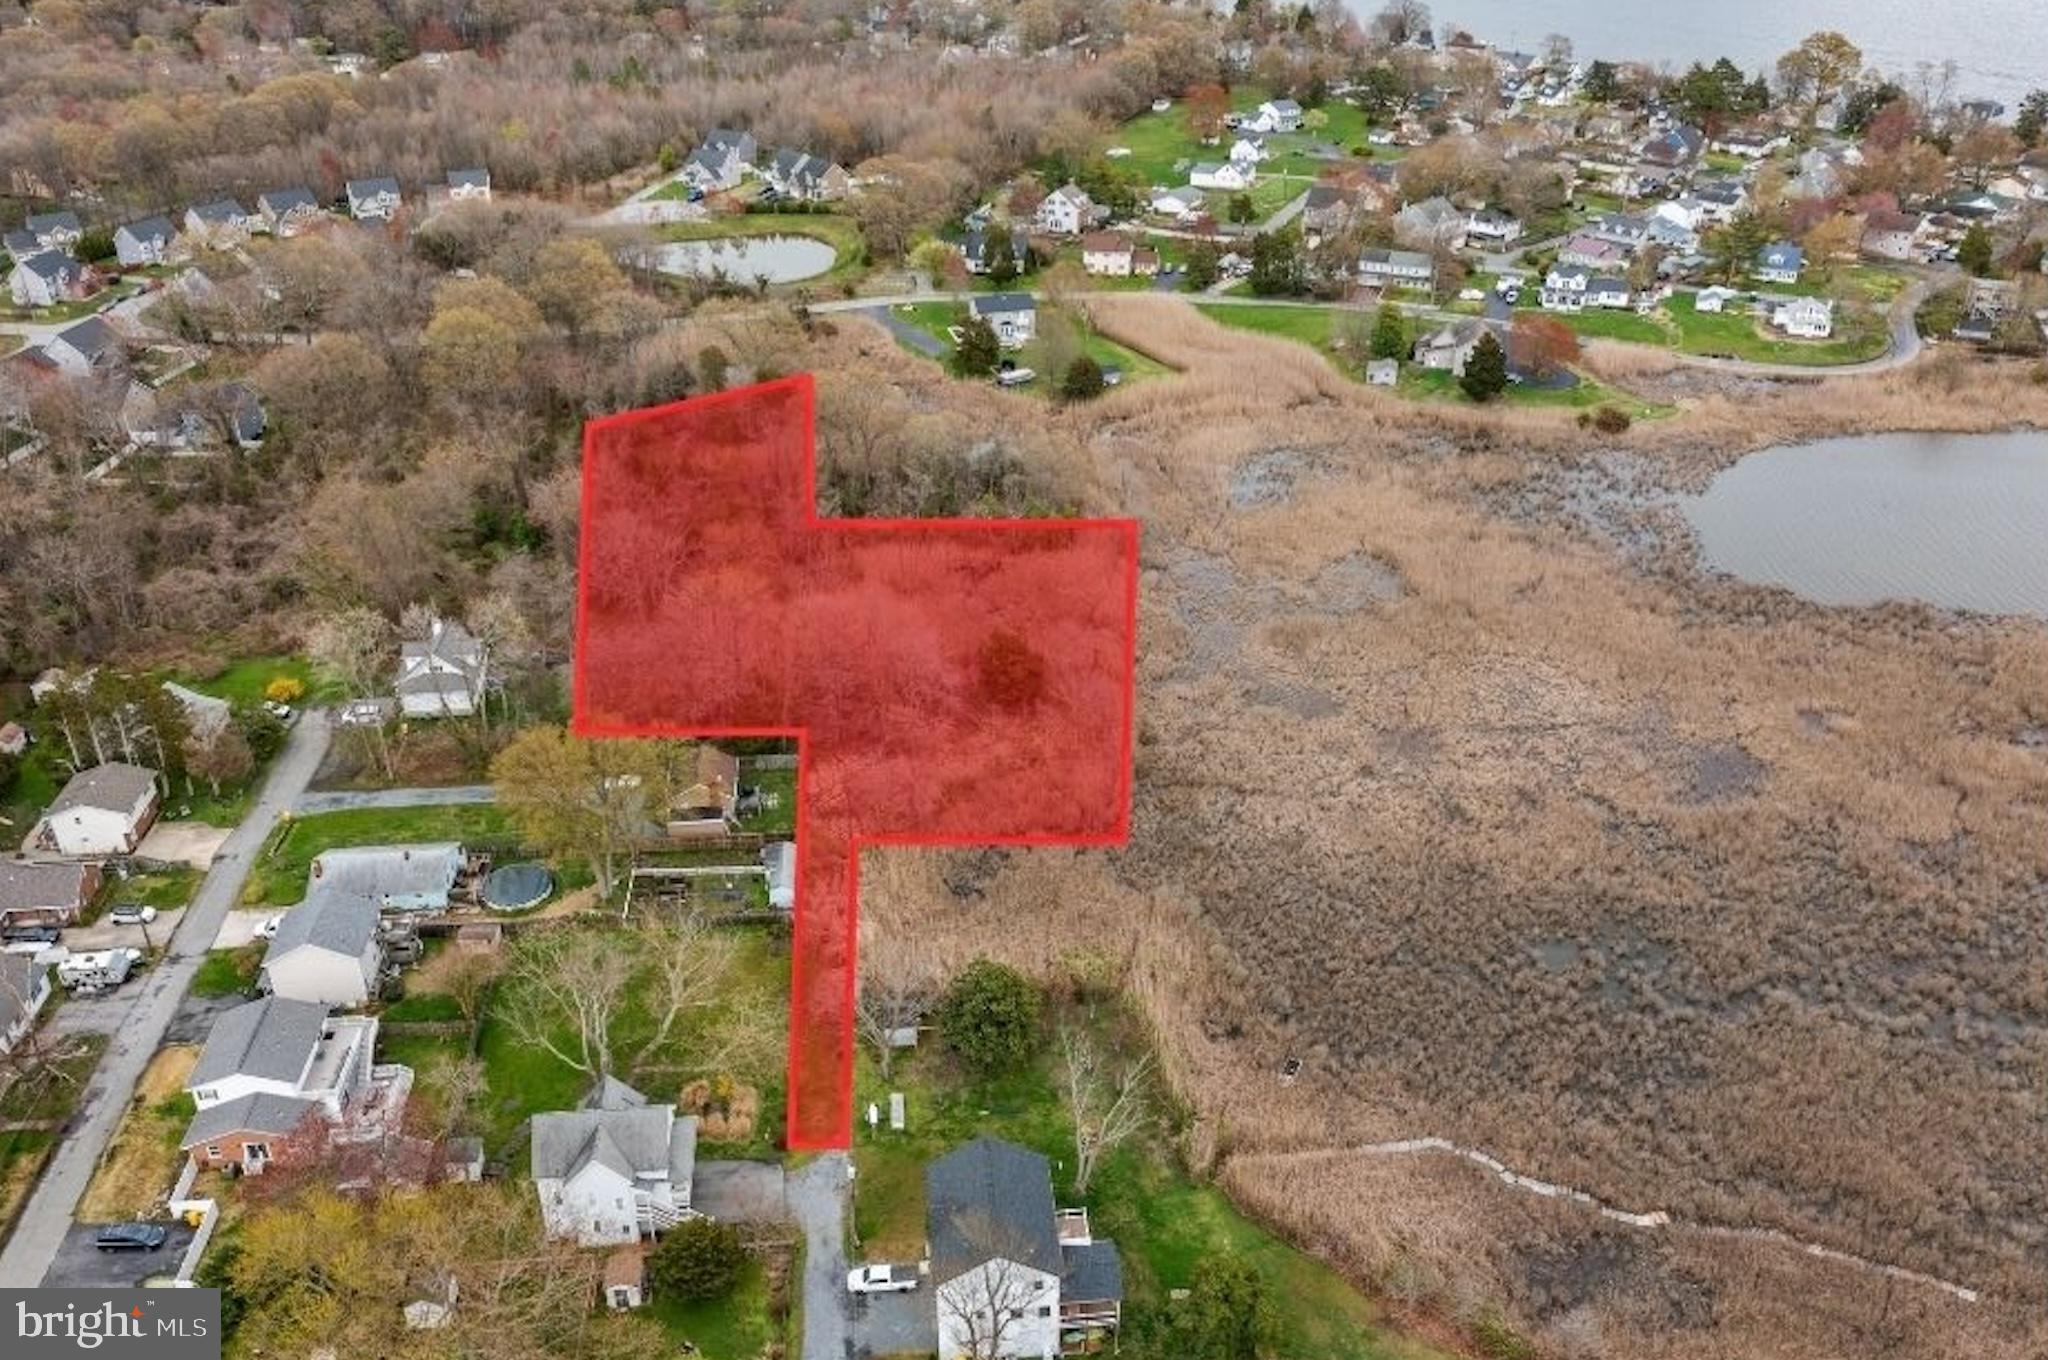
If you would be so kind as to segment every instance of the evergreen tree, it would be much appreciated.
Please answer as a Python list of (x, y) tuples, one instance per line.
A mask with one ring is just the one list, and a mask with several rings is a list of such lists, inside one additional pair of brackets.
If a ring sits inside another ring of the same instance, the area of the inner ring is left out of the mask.
[(1008, 226), (999, 222), (993, 222), (987, 227), (984, 242), (984, 259), (988, 262), (990, 279), (999, 285), (1011, 282), (1018, 274), (1013, 237)]
[(1992, 272), (1994, 246), (1990, 232), (1979, 222), (1971, 226), (1958, 246), (1958, 263), (1972, 276), (1980, 278), (1989, 277)]
[(1297, 296), (1304, 290), (1305, 274), (1300, 235), (1290, 226), (1279, 231), (1259, 234), (1252, 240), (1250, 283), (1253, 293), (1262, 296)]
[(969, 965), (949, 986), (938, 1012), (939, 1030), (948, 1043), (969, 1064), (987, 1073), (1015, 1067), (1030, 1057), (1038, 1043), (1042, 997), (1030, 980), (1008, 967), (982, 957)]
[(1585, 95), (1594, 102), (1609, 103), (1616, 99), (1621, 91), (1619, 69), (1614, 62), (1596, 59), (1588, 68), (1583, 87)]
[(1067, 368), (1061, 383), (1061, 395), (1070, 400), (1086, 400), (1098, 395), (1105, 389), (1104, 374), (1099, 364), (1092, 358), (1084, 354), (1075, 358)]
[(1220, 268), (1220, 252), (1212, 241), (1203, 240), (1197, 242), (1189, 249), (1184, 266), (1185, 283), (1189, 289), (1198, 291), (1213, 285), (1219, 276)]
[(2048, 89), (2036, 89), (2028, 93), (2021, 102), (2014, 126), (2015, 133), (2026, 147), (2033, 148), (2040, 144), (2044, 131), (2048, 131)]
[(961, 337), (954, 352), (952, 366), (956, 375), (964, 377), (987, 377), (995, 372), (1000, 360), (1000, 346), (993, 328), (984, 318), (969, 316), (961, 327)]
[(1397, 307), (1390, 303), (1382, 305), (1378, 312), (1370, 342), (1371, 355), (1377, 359), (1402, 359), (1407, 357), (1409, 350), (1405, 320)]
[(1505, 352), (1490, 329), (1480, 340), (1466, 361), (1465, 370), (1460, 379), (1460, 386), (1473, 401), (1483, 403), (1491, 400), (1505, 390), (1508, 382)]

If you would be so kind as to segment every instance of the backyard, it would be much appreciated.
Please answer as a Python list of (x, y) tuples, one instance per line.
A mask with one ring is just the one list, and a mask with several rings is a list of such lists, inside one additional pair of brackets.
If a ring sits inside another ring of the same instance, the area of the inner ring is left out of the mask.
[[(1187, 1287), (1198, 1261), (1229, 1257), (1253, 1265), (1279, 1305), (1271, 1348), (1260, 1353), (1281, 1360), (1439, 1360), (1441, 1353), (1384, 1330), (1375, 1305), (1328, 1266), (1291, 1247), (1231, 1207), (1222, 1193), (1189, 1177), (1172, 1150), (1178, 1111), (1161, 1107), (1151, 1127), (1105, 1157), (1084, 1201), (1096, 1235), (1115, 1240), (1124, 1264), (1126, 1334), (1136, 1338), (1163, 1315), (1173, 1290)], [(1004, 1075), (977, 1079), (933, 1039), (912, 1053), (901, 1055), (888, 1083), (881, 1079), (864, 1046), (857, 1075), (856, 1110), (874, 1102), (886, 1109), (891, 1091), (905, 1094), (908, 1128), (902, 1134), (856, 1122), (854, 1214), (859, 1256), (869, 1260), (919, 1260), (926, 1240), (923, 1176), (928, 1161), (984, 1133), (1037, 1149), (1053, 1161), (1055, 1203), (1076, 1205), (1066, 1170), (1074, 1155), (1070, 1117), (1062, 1104), (1056, 1056), (1047, 1042), (1030, 1062)], [(1136, 1043), (1133, 1025), (1113, 1008), (1068, 1006), (1061, 1019), (1092, 1031), (1101, 1042)]]
[(1673, 298), (1665, 310), (1682, 337), (1678, 348), (1687, 353), (1727, 356), (1752, 361), (1821, 366), (1851, 363), (1875, 358), (1885, 352), (1889, 335), (1883, 321), (1872, 312), (1837, 306), (1837, 336), (1825, 341), (1795, 339), (1774, 334), (1745, 308), (1719, 313), (1697, 312), (1693, 294)]
[[(782, 1125), (782, 1059), (788, 983), (788, 940), (778, 929), (734, 928), (714, 932), (706, 944), (732, 951), (724, 977), (679, 1017), (667, 1038), (657, 1041), (656, 982), (652, 965), (639, 968), (611, 1023), (617, 1074), (656, 1101), (674, 1101), (685, 1082), (727, 1074), (759, 1101), (750, 1129), (732, 1138), (700, 1134), (700, 1156), (773, 1156)], [(524, 1162), (524, 1122), (536, 1112), (575, 1108), (594, 1078), (523, 1036), (507, 1012), (518, 1003), (513, 984), (501, 975), (485, 996), (475, 1052), (483, 1071), (483, 1092), (469, 1108), (467, 1119), (494, 1158)], [(460, 1008), (445, 987), (445, 969), (424, 965), (406, 975), (406, 996), (384, 1011), (378, 1061), (408, 1064), (417, 1073), (416, 1093), (432, 1107), (447, 1113), (449, 1064), (462, 1060), (470, 1046), (459, 1030)], [(606, 926), (588, 928), (591, 938), (629, 954), (643, 943), (630, 933)], [(552, 1035), (557, 1048), (576, 1052), (574, 1037), (565, 1020)], [(530, 946), (529, 937), (506, 944), (506, 952)], [(672, 939), (660, 938), (655, 944), (675, 948)]]

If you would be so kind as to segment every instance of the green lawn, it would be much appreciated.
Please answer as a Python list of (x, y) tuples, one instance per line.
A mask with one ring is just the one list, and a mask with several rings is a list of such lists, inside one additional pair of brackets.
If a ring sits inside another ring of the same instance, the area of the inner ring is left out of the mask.
[(188, 903), (202, 876), (200, 871), (189, 866), (177, 866), (162, 871), (132, 875), (125, 879), (111, 878), (107, 881), (103, 895), (109, 903), (133, 903), (155, 907), (161, 912), (180, 908)]
[(847, 282), (865, 268), (866, 246), (857, 225), (848, 217), (831, 213), (746, 213), (718, 216), (706, 221), (666, 224), (656, 229), (660, 238), (667, 241), (687, 241), (756, 236), (795, 235), (810, 237), (832, 245), (836, 253), (831, 271), (791, 286), (811, 288)]
[[(1078, 317), (1082, 350), (1100, 365), (1121, 369), (1126, 384), (1168, 374), (1174, 370), (1152, 357), (1100, 334)], [(953, 347), (947, 331), (965, 318), (964, 306), (949, 300), (902, 305), (895, 311), (945, 344), (946, 353), (938, 358), (941, 363), (950, 359)], [(1042, 342), (1036, 340), (1005, 356), (1039, 373), (1036, 381), (1023, 389), (1025, 393), (1050, 398), (1057, 393), (1058, 376), (1045, 371)]]
[[(1130, 153), (1114, 163), (1143, 175), (1148, 184), (1178, 185), (1186, 183), (1189, 168), (1194, 162), (1224, 159), (1236, 134), (1226, 129), (1220, 144), (1203, 145), (1190, 129), (1185, 104), (1178, 99), (1166, 113), (1145, 112), (1118, 128), (1109, 138), (1110, 145), (1128, 148)], [(1328, 163), (1300, 154), (1309, 145), (1327, 142), (1346, 150), (1364, 141), (1368, 121), (1362, 109), (1335, 99), (1310, 110), (1323, 116), (1323, 127), (1264, 137), (1271, 156), (1261, 167), (1262, 172), (1315, 177)], [(1256, 109), (1268, 96), (1264, 89), (1246, 84), (1231, 90), (1231, 109), (1241, 113)]]
[(1327, 307), (1293, 306), (1269, 304), (1211, 304), (1195, 303), (1196, 310), (1221, 324), (1295, 340), (1328, 352), (1338, 309)]
[(487, 804), (402, 808), (363, 809), (311, 814), (281, 821), (262, 850), (241, 896), (245, 904), (291, 905), (303, 899), (311, 860), (323, 851), (340, 847), (451, 841), (501, 843), (514, 836), (509, 821), (499, 807)]
[[(1545, 312), (1563, 322), (1582, 338), (1608, 339), (1667, 348), (1671, 342), (1670, 332), (1654, 318), (1641, 316), (1630, 310), (1610, 310), (1594, 309), (1577, 313)], [(1535, 311), (1542, 310), (1530, 305), (1522, 310)]]
[[(1175, 1112), (1162, 1109), (1155, 1131), (1108, 1156), (1084, 1200), (1096, 1235), (1116, 1240), (1124, 1265), (1126, 1330), (1141, 1331), (1161, 1316), (1173, 1289), (1187, 1287), (1195, 1264), (1207, 1256), (1227, 1256), (1249, 1262), (1265, 1279), (1278, 1306), (1272, 1360), (1442, 1360), (1442, 1353), (1386, 1332), (1377, 1307), (1328, 1266), (1293, 1248), (1234, 1209), (1219, 1191), (1197, 1183), (1181, 1169), (1171, 1150)], [(1025, 1144), (1054, 1159), (1054, 1199), (1064, 1207), (1078, 1202), (1061, 1162), (1072, 1165), (1071, 1125), (1061, 1102), (1051, 1043), (1025, 1068), (976, 1080), (930, 1039), (926, 1048), (900, 1058), (889, 1082), (880, 1080), (864, 1047), (857, 1077), (856, 1110), (874, 1101), (886, 1110), (889, 1091), (905, 1093), (908, 1129), (900, 1134), (855, 1123), (855, 1222), (862, 1259), (918, 1259), (925, 1238), (923, 1172), (927, 1161), (985, 1132)], [(1075, 1017), (1075, 1022), (1107, 1029), (1118, 1021)]]
[(1680, 347), (1685, 352), (1706, 355), (1724, 355), (1751, 361), (1819, 366), (1845, 364), (1873, 358), (1883, 353), (1888, 342), (1886, 327), (1875, 316), (1845, 308), (1837, 308), (1837, 337), (1826, 341), (1797, 340), (1774, 335), (1746, 310), (1720, 313), (1696, 312), (1694, 295), (1685, 294), (1671, 300), (1666, 309), (1681, 334)]
[(753, 1360), (763, 1354), (774, 1330), (769, 1314), (769, 1286), (764, 1267), (751, 1259), (734, 1290), (722, 1299), (702, 1301), (667, 1298), (655, 1294), (646, 1310), (678, 1345), (688, 1342), (707, 1360)]
[(190, 990), (196, 996), (204, 998), (220, 998), (247, 993), (253, 988), (266, 947), (263, 942), (259, 941), (240, 948), (215, 950), (206, 953), (196, 971)]
[(255, 706), (264, 700), (266, 686), (275, 678), (291, 678), (305, 687), (302, 703), (341, 697), (338, 682), (318, 670), (305, 658), (290, 654), (233, 659), (211, 674), (180, 674), (172, 677), (193, 690), (243, 706)]

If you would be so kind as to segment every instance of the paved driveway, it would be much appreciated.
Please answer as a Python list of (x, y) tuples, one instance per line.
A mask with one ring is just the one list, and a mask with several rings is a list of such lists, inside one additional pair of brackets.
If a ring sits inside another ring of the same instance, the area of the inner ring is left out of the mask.
[(406, 788), (364, 791), (341, 791), (306, 793), (297, 799), (294, 810), (302, 814), (345, 810), (488, 804), (496, 801), (496, 790), (490, 785)]
[(791, 1220), (783, 1170), (781, 1165), (743, 1161), (708, 1161), (695, 1164), (691, 1193), (692, 1207), (717, 1221), (735, 1223), (781, 1223)]
[(197, 821), (158, 821), (137, 848), (137, 858), (185, 864), (203, 871), (210, 867), (213, 859), (230, 834), (228, 830)]
[(164, 1245), (153, 1251), (99, 1252), (93, 1243), (101, 1224), (80, 1224), (72, 1226), (62, 1239), (56, 1255), (40, 1282), (45, 1288), (138, 1287), (151, 1277), (174, 1275), (196, 1231), (180, 1221), (162, 1221), (169, 1235)]
[(848, 1268), (845, 1255), (848, 1156), (843, 1153), (827, 1153), (787, 1177), (788, 1208), (804, 1234), (806, 1247), (803, 1278), (804, 1318), (802, 1360), (852, 1360), (854, 1353), (850, 1322), (850, 1300), (844, 1286)]
[(294, 804), (321, 763), (329, 738), (328, 714), (317, 710), (302, 717), (271, 769), (248, 816), (229, 837), (186, 911), (164, 957), (136, 986), (124, 987), (111, 998), (128, 1006), (82, 1096), (69, 1133), (59, 1144), (26, 1203), (0, 1258), (0, 1287), (36, 1287), (65, 1246), (73, 1211), (131, 1098), (141, 1073), (163, 1039), (201, 961), (239, 895), (252, 863), (279, 814)]
[(938, 1345), (934, 1294), (925, 1282), (907, 1292), (851, 1296), (854, 1351), (857, 1360), (875, 1360), (879, 1357), (934, 1353)]
[(933, 358), (943, 358), (947, 343), (914, 322), (897, 314), (888, 305), (862, 309), (863, 314), (868, 316), (889, 331), (893, 337), (920, 353)]
[(94, 951), (116, 947), (129, 947), (141, 949), (154, 945), (161, 945), (172, 938), (187, 908), (159, 911), (157, 918), (147, 926), (113, 924), (105, 914), (92, 925), (67, 927), (60, 938), (63, 946), (74, 953)]

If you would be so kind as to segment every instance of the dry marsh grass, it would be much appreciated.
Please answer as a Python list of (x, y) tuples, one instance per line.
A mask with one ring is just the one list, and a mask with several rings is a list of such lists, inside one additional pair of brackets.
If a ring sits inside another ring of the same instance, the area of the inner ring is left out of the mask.
[[(1830, 612), (1629, 564), (1560, 523), (1485, 508), (1595, 451), (1568, 413), (1424, 411), (1345, 382), (1305, 348), (1228, 332), (1167, 299), (1098, 302), (1101, 329), (1186, 371), (1078, 411), (1038, 412), (1038, 438), (1087, 464), (1078, 499), (1145, 517), (1134, 831), (1128, 849), (977, 856), (974, 893), (959, 892), (961, 856), (885, 853), (866, 868), (868, 929), (915, 932), (958, 960), (991, 951), (1056, 978), (1073, 949), (1113, 950), (1161, 1037), (1167, 1073), (1189, 1106), (1188, 1155), (1248, 1207), (1405, 1306), (1468, 1322), (1496, 1306), (1558, 1355), (1667, 1357), (2038, 1356), (2048, 1348), (2039, 1224), (2048, 1220), (2048, 1117), (2037, 1094), (2048, 1067), (2048, 984), (2040, 922), (2048, 912), (2048, 756), (2019, 735), (2048, 723), (2048, 632), (2035, 623), (1956, 620), (1915, 608)], [(1700, 400), (1676, 418), (1611, 441), (1677, 484), (1770, 441), (1860, 430), (2048, 423), (2048, 395), (2023, 368), (1924, 371)], [(1629, 1229), (1512, 1192), (1461, 1162), (1356, 1157), (1359, 1144), (1429, 1134), (1483, 1147), (1523, 1172), (1708, 1225), (1769, 1229), (1985, 1289), (1979, 1305), (1778, 1247)], [(904, 386), (906, 399), (981, 410), (986, 393)], [(1291, 1087), (1274, 1074), (1290, 1053), (1308, 1064)], [(891, 374), (889, 355), (833, 357)]]

